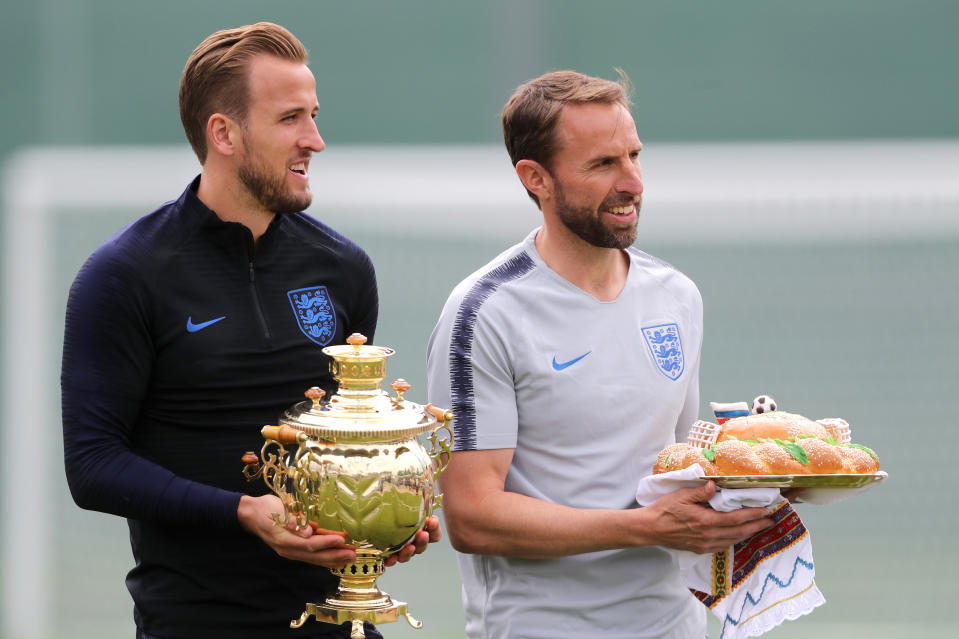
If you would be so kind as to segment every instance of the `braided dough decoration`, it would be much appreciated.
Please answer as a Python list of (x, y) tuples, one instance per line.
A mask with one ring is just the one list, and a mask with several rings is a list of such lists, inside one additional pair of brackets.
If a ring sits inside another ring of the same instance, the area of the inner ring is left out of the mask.
[(696, 448), (686, 443), (672, 444), (659, 453), (652, 472), (661, 473), (681, 469), (699, 463), (707, 476), (782, 475), (857, 474), (876, 473), (879, 469), (879, 462), (872, 450), (853, 444), (835, 445), (820, 439), (806, 437), (788, 441), (765, 441), (754, 443), (731, 439), (716, 443), (711, 449)]
[(670, 445), (658, 455), (653, 472), (660, 473), (680, 469), (699, 462), (707, 476), (834, 474), (876, 473), (879, 469), (878, 459), (871, 449), (851, 443), (849, 424), (842, 419), (834, 418), (812, 421), (802, 416), (782, 411), (731, 418), (720, 425), (698, 420), (692, 427), (687, 442)]

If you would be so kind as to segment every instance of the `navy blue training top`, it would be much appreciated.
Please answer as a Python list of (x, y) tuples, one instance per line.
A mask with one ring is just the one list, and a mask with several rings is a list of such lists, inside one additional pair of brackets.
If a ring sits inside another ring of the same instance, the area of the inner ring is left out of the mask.
[(369, 258), (355, 243), (304, 213), (277, 215), (257, 244), (245, 225), (222, 221), (197, 198), (198, 177), (179, 198), (119, 231), (90, 257), (73, 282), (67, 305), (61, 382), (65, 465), (70, 490), (79, 506), (128, 518), (135, 566), (127, 576), (137, 626), (150, 635), (180, 639), (314, 636), (335, 628), (312, 622), (299, 631), (289, 630), (289, 621), (300, 616), (307, 601), (321, 602), (338, 583), (327, 569), (284, 559), (239, 526), (236, 513), (241, 494), (266, 494), (262, 479), (249, 484), (241, 473), (243, 452), (262, 448), (261, 426), (273, 423), (314, 384), (330, 393), (336, 390), (322, 346), (345, 343), (345, 337), (358, 331), (372, 340), (377, 318), (378, 300), (374, 270)]

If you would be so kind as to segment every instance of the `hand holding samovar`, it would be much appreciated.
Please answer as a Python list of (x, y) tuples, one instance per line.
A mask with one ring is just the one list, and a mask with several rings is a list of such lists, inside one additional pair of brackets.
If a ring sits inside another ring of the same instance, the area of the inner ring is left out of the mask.
[[(401, 379), (390, 384), (397, 396), (393, 397), (381, 389), (386, 359), (394, 353), (393, 349), (365, 344), (367, 338), (356, 333), (347, 338), (348, 345), (326, 347), (322, 351), (332, 358), (330, 369), (340, 388), (326, 403), (324, 390), (314, 387), (305, 392), (308, 400), (297, 404), (281, 415), (278, 425), (264, 426), (261, 432), (266, 440), (259, 459), (250, 451), (243, 456), (244, 474), (250, 481), (260, 476), (285, 505), (284, 512), (273, 514), (277, 524), (286, 525), (292, 517), (298, 527), (312, 526), (345, 534), (345, 542), (356, 547), (356, 562), (330, 572), (341, 578), (337, 592), (320, 604), (307, 602), (304, 613), (289, 625), (298, 629), (313, 615), (319, 621), (336, 624), (352, 622), (352, 639), (364, 639), (363, 622), (382, 623), (396, 621), (401, 613), (415, 629), (423, 626), (408, 613), (406, 603), (393, 600), (374, 583), (384, 571), (384, 559), (407, 545), (441, 501), (435, 481), (447, 466), (452, 442), (452, 413), (429, 404), (425, 407), (403, 399), (410, 385)], [(429, 450), (415, 437), (428, 432)]]

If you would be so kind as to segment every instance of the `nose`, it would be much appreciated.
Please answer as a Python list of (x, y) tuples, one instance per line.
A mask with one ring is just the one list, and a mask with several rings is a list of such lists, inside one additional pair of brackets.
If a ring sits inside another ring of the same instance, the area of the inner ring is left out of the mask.
[(625, 164), (619, 180), (616, 187), (619, 192), (632, 194), (635, 197), (642, 194), (644, 189), (642, 177), (642, 170), (639, 161), (635, 160)]
[(302, 147), (317, 153), (322, 151), (325, 147), (325, 143), (318, 131), (315, 121), (311, 119), (309, 121), (309, 129), (305, 137), (301, 139), (300, 143)]

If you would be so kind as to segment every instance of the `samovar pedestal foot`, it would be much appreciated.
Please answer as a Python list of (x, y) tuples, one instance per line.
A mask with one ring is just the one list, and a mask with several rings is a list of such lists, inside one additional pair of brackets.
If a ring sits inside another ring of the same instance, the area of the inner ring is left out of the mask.
[(365, 639), (364, 622), (370, 622), (376, 625), (398, 621), (401, 614), (414, 629), (422, 629), (423, 624), (412, 616), (408, 611), (408, 604), (404, 602), (390, 601), (389, 605), (380, 608), (364, 609), (307, 603), (304, 611), (301, 616), (290, 623), (290, 628), (299, 628), (312, 616), (318, 621), (338, 625), (351, 622), (351, 639)]
[(403, 613), (409, 625), (415, 629), (422, 629), (423, 625), (422, 623), (410, 615), (407, 611), (404, 605)]
[(304, 611), (299, 618), (290, 622), (290, 628), (300, 628), (308, 620), (312, 613), (310, 612), (309, 607), (313, 604), (307, 604), (307, 610)]

